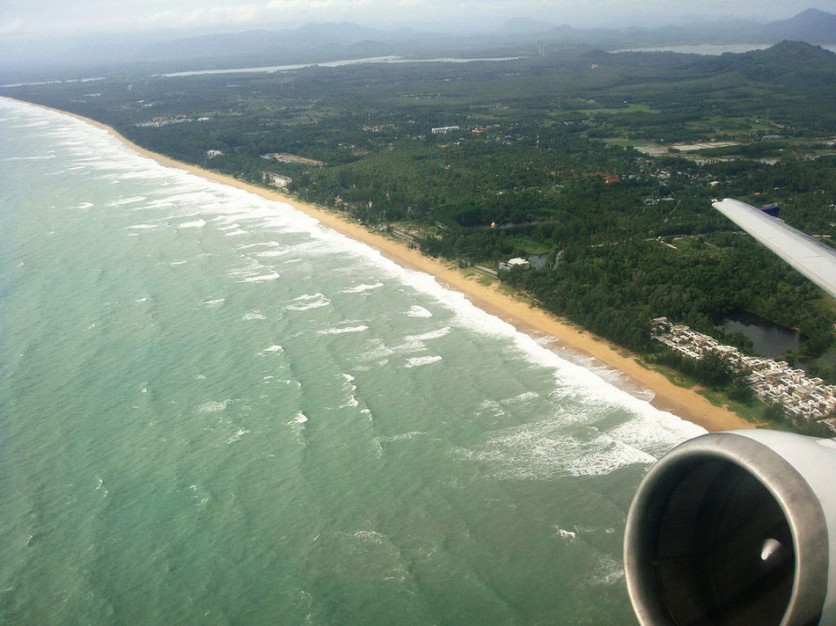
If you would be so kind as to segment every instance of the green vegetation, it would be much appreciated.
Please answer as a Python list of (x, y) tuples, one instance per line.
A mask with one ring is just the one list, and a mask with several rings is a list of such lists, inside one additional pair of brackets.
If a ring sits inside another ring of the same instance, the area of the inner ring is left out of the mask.
[[(833, 242), (835, 217), (836, 55), (806, 44), (785, 42), (765, 51), (717, 57), (663, 53), (607, 53), (582, 49), (549, 49), (547, 55), (499, 62), (370, 64), (282, 72), (174, 77), (134, 75), (97, 82), (8, 88), (3, 93), (79, 113), (107, 123), (146, 148), (261, 184), (265, 171), (293, 179), (287, 190), (301, 198), (345, 211), (364, 223), (415, 232), (414, 241), (427, 254), (490, 267), (515, 256), (540, 258), (536, 269), (500, 272), (501, 279), (547, 308), (627, 348), (649, 356), (658, 349), (649, 340), (648, 320), (663, 315), (715, 336), (722, 320), (743, 310), (801, 331), (806, 338), (795, 361), (834, 382), (833, 366), (833, 303), (812, 285), (711, 208), (712, 197), (733, 197), (756, 204), (779, 202), (787, 223)], [(261, 158), (267, 153), (287, 153), (325, 164)], [(681, 143), (706, 143), (702, 149), (677, 150)]]

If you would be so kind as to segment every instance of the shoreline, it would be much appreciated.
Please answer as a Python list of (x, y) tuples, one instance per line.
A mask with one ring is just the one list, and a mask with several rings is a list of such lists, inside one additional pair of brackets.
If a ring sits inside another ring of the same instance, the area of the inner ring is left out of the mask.
[(631, 381), (653, 393), (651, 405), (704, 428), (711, 432), (755, 427), (727, 408), (715, 406), (696, 391), (677, 386), (662, 374), (647, 368), (637, 361), (637, 356), (536, 306), (526, 303), (501, 290), (497, 284), (487, 285), (455, 268), (453, 263), (429, 257), (402, 242), (370, 230), (341, 214), (323, 207), (298, 200), (282, 192), (246, 182), (147, 150), (127, 139), (110, 126), (83, 116), (23, 101), (18, 101), (74, 117), (105, 131), (131, 149), (165, 166), (175, 168), (218, 183), (238, 188), (271, 200), (284, 203), (316, 219), (324, 226), (372, 247), (389, 259), (404, 267), (432, 275), (443, 287), (460, 292), (477, 307), (508, 322), (520, 332), (539, 338), (548, 338), (556, 343), (550, 349), (562, 348), (581, 356), (591, 357), (605, 367), (619, 372)]

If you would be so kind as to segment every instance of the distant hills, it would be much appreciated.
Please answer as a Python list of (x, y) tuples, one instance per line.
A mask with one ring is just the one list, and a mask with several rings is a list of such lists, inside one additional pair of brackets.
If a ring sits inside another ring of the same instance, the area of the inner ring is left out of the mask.
[(711, 62), (717, 70), (736, 71), (748, 79), (785, 86), (791, 88), (818, 89), (821, 95), (829, 93), (831, 97), (836, 95), (836, 54), (817, 46), (797, 41), (783, 41), (764, 50), (757, 50), (739, 55), (726, 55), (711, 58)]
[(513, 19), (505, 23), (500, 32), (507, 35), (530, 35), (553, 36), (591, 44), (603, 42), (618, 42), (635, 47), (643, 43), (650, 45), (666, 45), (712, 43), (720, 44), (753, 43), (771, 44), (784, 40), (794, 40), (821, 45), (836, 44), (836, 15), (811, 7), (789, 19), (762, 24), (757, 22), (744, 20), (729, 20), (705, 22), (697, 22), (688, 26), (668, 26), (652, 28), (631, 27), (624, 29), (580, 29), (527, 19)]
[(581, 29), (530, 19), (513, 19), (491, 32), (457, 34), (424, 32), (407, 28), (385, 30), (351, 23), (318, 23), (290, 29), (264, 30), (164, 39), (162, 33), (91, 39), (82, 44), (68, 47), (57, 42), (45, 48), (20, 50), (0, 42), (0, 79), (38, 71), (41, 75), (82, 69), (105, 74), (126, 65), (138, 65), (165, 71), (207, 69), (317, 62), (390, 55), (418, 58), (446, 56), (528, 56), (534, 53), (573, 46), (604, 50), (681, 45), (716, 44), (774, 44), (784, 40), (802, 41), (812, 44), (836, 44), (836, 15), (810, 8), (789, 19), (762, 24), (751, 21), (731, 20), (652, 28), (633, 27), (622, 29)]
[[(391, 46), (403, 38), (401, 31), (387, 31), (350, 23), (324, 23), (320, 24), (309, 24), (293, 29), (249, 31), (231, 34), (213, 34), (158, 43), (140, 49), (137, 53), (137, 60), (154, 62), (187, 59), (276, 55), (292, 61), (301, 54), (308, 55), (312, 52), (347, 49), (364, 43), (369, 47), (391, 50)], [(418, 33), (410, 33), (412, 37), (418, 37)], [(330, 59), (339, 58), (331, 53)]]
[(203, 36), (158, 43), (136, 50), (135, 60), (149, 62), (168, 62), (190, 60), (214, 61), (250, 58), (260, 58), (274, 62), (318, 61), (350, 57), (394, 54), (408, 56), (431, 54), (462, 54), (485, 53), (508, 54), (519, 53), (521, 47), (540, 43), (578, 45), (608, 49), (697, 44), (773, 44), (785, 40), (803, 41), (812, 44), (836, 44), (836, 15), (811, 8), (789, 19), (762, 24), (738, 20), (653, 28), (601, 29), (581, 29), (528, 19), (514, 19), (507, 22), (495, 32), (469, 35), (421, 32), (409, 29), (385, 30), (349, 23), (310, 24), (294, 29), (266, 30)]
[(639, 51), (614, 54), (599, 50), (576, 53), (575, 62), (580, 67), (596, 64), (618, 67), (626, 74), (640, 66), (657, 68), (661, 71), (675, 72), (683, 76), (710, 76), (716, 78), (727, 74), (784, 89), (788, 92), (813, 89), (824, 102), (836, 98), (836, 54), (819, 46), (797, 41), (782, 41), (765, 49), (736, 54), (707, 55), (681, 54), (670, 52), (647, 53)]
[(763, 32), (769, 43), (779, 40), (794, 40), (817, 44), (831, 44), (836, 43), (836, 15), (811, 8), (787, 20), (773, 22), (763, 26)]

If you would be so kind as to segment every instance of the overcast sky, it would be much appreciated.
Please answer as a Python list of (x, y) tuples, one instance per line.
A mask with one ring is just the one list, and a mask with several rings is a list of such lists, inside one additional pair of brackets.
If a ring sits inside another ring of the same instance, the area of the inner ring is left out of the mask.
[(178, 36), (188, 31), (209, 32), (233, 32), (259, 28), (295, 27), (307, 22), (350, 21), (375, 26), (402, 25), (449, 30), (456, 26), (473, 28), (494, 26), (511, 17), (526, 17), (553, 23), (584, 27), (596, 25), (607, 26), (656, 25), (680, 23), (686, 20), (738, 17), (764, 22), (788, 18), (810, 7), (836, 13), (836, 0), (619, 0), (80, 0), (0, 0), (0, 38), (7, 41), (110, 33), (167, 31)]

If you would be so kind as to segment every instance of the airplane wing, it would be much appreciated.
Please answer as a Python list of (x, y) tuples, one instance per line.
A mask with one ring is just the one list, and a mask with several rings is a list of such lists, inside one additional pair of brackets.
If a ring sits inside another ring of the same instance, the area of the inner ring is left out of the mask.
[(789, 226), (779, 219), (771, 217), (759, 209), (737, 200), (727, 198), (721, 201), (714, 202), (713, 206), (764, 245), (827, 292), (832, 297), (836, 298), (836, 251), (811, 237)]

